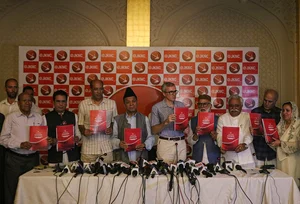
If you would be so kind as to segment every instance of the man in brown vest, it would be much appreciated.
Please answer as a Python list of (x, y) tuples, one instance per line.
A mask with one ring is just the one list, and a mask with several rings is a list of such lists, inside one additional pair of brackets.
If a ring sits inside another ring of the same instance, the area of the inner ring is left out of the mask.
[[(123, 99), (124, 104), (126, 112), (115, 117), (114, 119), (112, 143), (114, 151), (114, 160), (124, 161), (122, 162), (136, 161), (140, 157), (141, 157), (147, 160), (148, 158), (148, 151), (151, 150), (155, 140), (154, 136), (151, 135), (151, 131), (150, 124), (148, 117), (137, 111), (137, 97), (133, 91), (129, 86), (125, 92)], [(137, 145), (135, 150), (127, 152), (125, 151), (128, 147), (129, 143), (128, 145), (124, 140), (124, 128), (141, 128), (141, 144)]]

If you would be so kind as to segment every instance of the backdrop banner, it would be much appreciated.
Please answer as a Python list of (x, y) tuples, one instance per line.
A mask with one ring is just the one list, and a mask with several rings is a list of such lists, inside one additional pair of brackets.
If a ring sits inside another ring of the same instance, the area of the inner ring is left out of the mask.
[(52, 96), (55, 91), (61, 89), (69, 94), (68, 108), (77, 114), (79, 101), (91, 96), (91, 90), (88, 83), (94, 79), (101, 79), (104, 83), (104, 96), (116, 100), (118, 107), (118, 113), (124, 112), (123, 97), (124, 91), (127, 86), (131, 86), (137, 95), (139, 103), (139, 111), (147, 115), (151, 112), (152, 105), (162, 99), (161, 86), (165, 81), (172, 82), (177, 86), (178, 93), (177, 98), (189, 108), (189, 117), (194, 116), (197, 111), (197, 97), (201, 94), (209, 94), (212, 98), (212, 111), (218, 114), (226, 113), (227, 99), (232, 94), (238, 94), (244, 98), (244, 105), (243, 110), (248, 112), (258, 106), (259, 62), (259, 49), (255, 47), (104, 47), (100, 46), (68, 47), (20, 46), (19, 51), (19, 80), (20, 88), (29, 85), (34, 88), (37, 105), (46, 113), (53, 108)]

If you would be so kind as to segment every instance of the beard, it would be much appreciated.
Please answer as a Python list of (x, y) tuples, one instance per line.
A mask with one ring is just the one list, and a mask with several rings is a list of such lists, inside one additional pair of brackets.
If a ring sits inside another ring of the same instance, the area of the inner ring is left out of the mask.
[(8, 98), (16, 98), (17, 96), (17, 92), (8, 92), (7, 94)]

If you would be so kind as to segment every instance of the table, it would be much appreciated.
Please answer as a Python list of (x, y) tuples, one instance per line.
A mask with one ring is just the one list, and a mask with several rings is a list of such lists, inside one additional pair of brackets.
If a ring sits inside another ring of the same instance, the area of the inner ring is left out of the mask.
[[(174, 178), (174, 185), (172, 191), (168, 191), (169, 177), (162, 175), (152, 178), (144, 179), (144, 183), (146, 188), (144, 198), (143, 195), (143, 180), (141, 176), (134, 177), (130, 176), (126, 179), (126, 175), (122, 174), (118, 176), (110, 174), (107, 176), (102, 175), (96, 176), (89, 174), (80, 175), (73, 179), (73, 174), (67, 174), (61, 177), (54, 176), (52, 170), (47, 169), (41, 171), (33, 170), (21, 176), (19, 180), (15, 203), (18, 204), (56, 204), (59, 196), (59, 203), (63, 204), (84, 203), (88, 204), (103, 203), (122, 203), (126, 204), (143, 203), (143, 197), (146, 204), (157, 203), (197, 203), (210, 204), (214, 203), (223, 204), (233, 203), (240, 204), (246, 204), (250, 202), (243, 193), (241, 189), (234, 178), (223, 174), (218, 174), (211, 178), (206, 178), (202, 176), (197, 177), (197, 181), (195, 186), (191, 185), (186, 176), (182, 177)], [(300, 193), (293, 178), (278, 170), (273, 170), (268, 178), (265, 174), (260, 174), (255, 171), (246, 174), (238, 171), (234, 173), (237, 177), (240, 184), (244, 191), (254, 204), (266, 203), (271, 204), (300, 204)], [(97, 188), (99, 192), (97, 198)], [(179, 190), (177, 185), (179, 181)]]

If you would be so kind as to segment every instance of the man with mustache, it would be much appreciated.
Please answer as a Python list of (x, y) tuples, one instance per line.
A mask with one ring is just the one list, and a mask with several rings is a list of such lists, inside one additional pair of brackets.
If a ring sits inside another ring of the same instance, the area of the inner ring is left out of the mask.
[[(255, 163), (254, 158), (252, 154), (253, 146), (252, 142), (253, 138), (250, 132), (250, 118), (248, 113), (242, 112), (243, 102), (243, 98), (238, 95), (231, 95), (228, 100), (228, 113), (224, 114), (220, 117), (218, 121), (217, 132), (218, 136), (217, 137), (218, 144), (224, 157), (225, 161), (231, 161), (240, 165), (244, 168), (255, 168)], [(229, 127), (239, 127), (239, 143), (237, 147), (236, 147), (234, 151), (225, 151), (221, 148), (222, 146), (222, 130), (224, 126)]]
[(6, 80), (5, 85), (5, 89), (7, 96), (7, 98), (0, 102), (0, 113), (1, 113), (5, 116), (9, 115), (8, 114), (19, 110), (18, 104), (17, 102), (18, 86), (18, 82), (17, 80), (13, 78), (10, 78)]
[[(211, 132), (207, 134), (197, 134), (201, 131), (201, 127), (198, 124), (198, 115), (197, 115), (191, 119), (189, 124), (188, 139), (189, 144), (193, 145), (193, 149), (192, 158), (193, 159), (197, 162), (212, 163), (216, 164), (218, 161), (220, 157), (220, 151), (219, 147), (218, 147), (215, 142), (217, 137), (217, 135), (216, 131), (218, 118), (215, 114), (214, 119), (214, 130)], [(210, 112), (211, 110), (211, 98), (209, 95), (203, 94), (205, 95), (199, 95), (198, 100), (198, 108), (199, 112)], [(206, 153), (205, 151), (206, 148)]]

